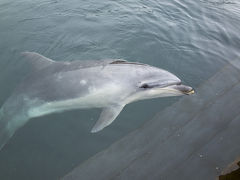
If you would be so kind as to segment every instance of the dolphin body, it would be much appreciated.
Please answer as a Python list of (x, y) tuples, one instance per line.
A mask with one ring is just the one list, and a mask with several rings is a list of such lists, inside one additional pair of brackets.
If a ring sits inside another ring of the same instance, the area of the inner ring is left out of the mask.
[(49, 114), (73, 109), (96, 108), (103, 108), (99, 119), (91, 130), (94, 133), (99, 131), (113, 122), (122, 110), (126, 104), (139, 100), (161, 97), (172, 96), (176, 96), (195, 93), (193, 88), (181, 84), (181, 80), (171, 73), (165, 70), (159, 68), (144, 64), (117, 59), (104, 60), (98, 61), (86, 61), (58, 62), (54, 61), (34, 52), (24, 52), (23, 54), (32, 65), (33, 69), (32, 73), (25, 78), (3, 105), (0, 110), (0, 149), (5, 145), (18, 128), (22, 127), (29, 119)]

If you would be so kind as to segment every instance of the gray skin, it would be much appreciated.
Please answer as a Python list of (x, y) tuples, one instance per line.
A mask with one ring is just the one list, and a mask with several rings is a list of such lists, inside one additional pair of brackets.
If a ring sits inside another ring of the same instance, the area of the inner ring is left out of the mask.
[(27, 77), (23, 81), (4, 104), (0, 110), (0, 150), (8, 140), (15, 132), (19, 128), (23, 126), (29, 119), (45, 115), (52, 113), (61, 112), (74, 109), (95, 108), (104, 108), (99, 119), (90, 132), (98, 132), (113, 122), (125, 105), (134, 101), (153, 98), (171, 96), (176, 96), (195, 93), (192, 88), (181, 84), (181, 80), (171, 73), (162, 69), (144, 64), (132, 62), (116, 59), (96, 61), (84, 61), (62, 62), (56, 62), (33, 52), (26, 52), (22, 54), (31, 62), (33, 69), (32, 73)]

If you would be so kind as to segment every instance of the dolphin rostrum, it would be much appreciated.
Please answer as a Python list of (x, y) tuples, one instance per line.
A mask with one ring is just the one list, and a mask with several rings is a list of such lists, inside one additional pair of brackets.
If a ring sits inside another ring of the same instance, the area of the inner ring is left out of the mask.
[(23, 54), (26, 58), (32, 64), (33, 70), (16, 89), (3, 105), (0, 110), (0, 150), (19, 127), (22, 127), (28, 120), (32, 118), (46, 115), (52, 113), (61, 112), (74, 109), (93, 108), (103, 108), (102, 112), (99, 119), (94, 126), (91, 131), (93, 133), (97, 132), (112, 123), (122, 110), (126, 104), (143, 99), (171, 96), (177, 96), (187, 94), (194, 94), (193, 88), (181, 84), (181, 80), (171, 73), (162, 69), (148, 65), (135, 62), (130, 62), (119, 59), (115, 59), (95, 61), (85, 61), (57, 62), (47, 58), (37, 53), (31, 52), (24, 52)]

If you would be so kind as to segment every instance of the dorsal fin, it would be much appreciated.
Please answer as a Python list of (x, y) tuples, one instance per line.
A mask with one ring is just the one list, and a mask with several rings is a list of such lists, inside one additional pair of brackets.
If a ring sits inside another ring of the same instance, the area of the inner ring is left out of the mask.
[(56, 61), (54, 61), (39, 54), (35, 52), (22, 52), (21, 54), (29, 61), (33, 68), (35, 68), (37, 70), (41, 69), (50, 65), (54, 63)]

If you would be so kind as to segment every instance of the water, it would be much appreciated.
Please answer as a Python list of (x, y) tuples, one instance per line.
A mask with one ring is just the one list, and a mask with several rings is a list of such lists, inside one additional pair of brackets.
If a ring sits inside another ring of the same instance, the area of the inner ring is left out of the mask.
[[(229, 61), (238, 59), (239, 55), (240, 40), (239, 36), (240, 28), (240, 3), (236, 0), (204, 0), (195, 2), (188, 0), (179, 1), (165, 0), (159, 2), (155, 1), (133, 1), (129, 0), (113, 1), (80, 1), (74, 0), (66, 1), (40, 1), (20, 0), (22, 1), (2, 0), (0, 4), (0, 103), (1, 106), (19, 82), (26, 75), (28, 70), (18, 54), (23, 51), (34, 51), (42, 54), (57, 61), (65, 61), (95, 59), (118, 58), (145, 63), (166, 69), (180, 77), (185, 84), (196, 87), (213, 75)], [(175, 98), (166, 98), (143, 101), (127, 105), (123, 111), (113, 124), (99, 133), (91, 135), (90, 130), (99, 116), (100, 110), (96, 109), (74, 111), (37, 118), (31, 121), (16, 134), (0, 153), (0, 179), (59, 179), (77, 165), (106, 148), (119, 139), (142, 125), (159, 111), (177, 101), (179, 97)]]

